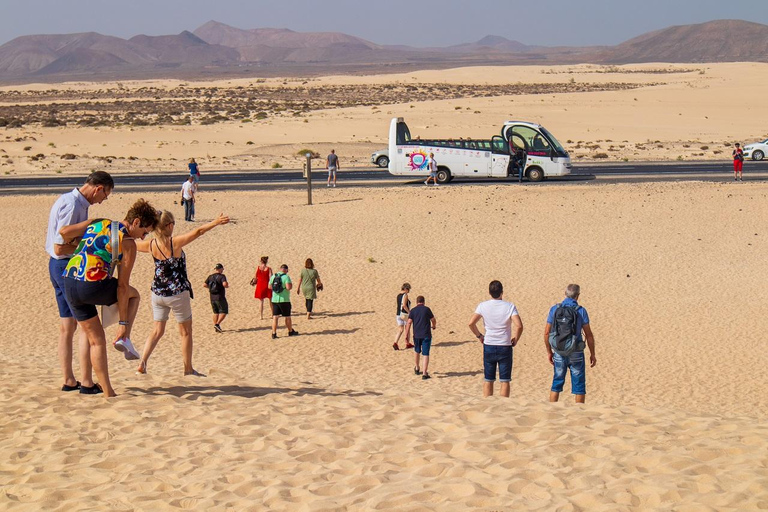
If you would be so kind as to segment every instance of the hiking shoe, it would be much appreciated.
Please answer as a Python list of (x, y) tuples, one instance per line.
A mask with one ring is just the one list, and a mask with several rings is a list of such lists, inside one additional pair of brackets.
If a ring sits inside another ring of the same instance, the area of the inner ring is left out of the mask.
[(220, 326), (219, 324), (215, 324), (214, 327), (215, 331), (218, 333), (222, 333), (223, 331)]
[(287, 334), (290, 336), (296, 336), (300, 334), (297, 331), (293, 330), (292, 330)]
[(272, 333), (271, 337), (273, 338), (271, 339), (278, 339), (278, 337), (276, 333)]
[(431, 377), (428, 373), (424, 373), (422, 376), (422, 380), (426, 380), (431, 379)]
[(414, 368), (414, 371), (415, 375), (421, 375), (422, 372), (421, 372), (419, 368)]
[(90, 387), (82, 386), (80, 388), (80, 394), (98, 394), (103, 393), (103, 389), (101, 387), (98, 383), (95, 383), (94, 385)]
[(136, 360), (140, 359), (140, 355), (133, 345), (129, 338), (123, 338), (118, 340), (114, 343), (114, 347), (119, 351), (124, 353), (125, 358), (128, 360)]

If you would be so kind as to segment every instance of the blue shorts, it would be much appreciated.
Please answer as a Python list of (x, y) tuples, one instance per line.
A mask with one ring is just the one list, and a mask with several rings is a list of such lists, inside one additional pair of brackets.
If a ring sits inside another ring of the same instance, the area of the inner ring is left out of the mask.
[(512, 345), (506, 346), (484, 345), (484, 377), (486, 382), (496, 382), (496, 368), (498, 367), (500, 382), (511, 382), (511, 378), (513, 359), (513, 349)]
[(424, 356), (430, 356), (430, 351), (432, 340), (431, 338), (414, 338), (414, 351), (423, 355)]
[(570, 368), (571, 378), (572, 394), (577, 395), (586, 395), (585, 374), (585, 357), (583, 351), (573, 352), (568, 357), (561, 356), (556, 353), (553, 354), (554, 374), (551, 392), (562, 392), (567, 372)]
[(68, 259), (61, 259), (49, 258), (49, 277), (54, 289), (60, 318), (71, 318), (73, 315), (66, 298), (63, 273), (69, 261)]

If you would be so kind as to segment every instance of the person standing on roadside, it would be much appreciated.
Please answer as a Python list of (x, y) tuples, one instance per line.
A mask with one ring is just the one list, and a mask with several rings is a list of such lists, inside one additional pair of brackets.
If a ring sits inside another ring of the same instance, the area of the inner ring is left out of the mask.
[[(492, 396), (497, 367), (499, 372), (500, 390), (502, 396), (509, 397), (513, 360), (513, 349), (517, 344), (523, 331), (523, 325), (515, 305), (503, 300), (503, 287), (501, 281), (495, 280), (489, 284), (489, 292), (491, 299), (479, 304), (469, 323), (469, 328), (483, 345), (484, 355), (484, 378), (483, 393), (484, 397)], [(486, 333), (481, 333), (476, 325), (482, 319)]]
[(417, 304), (409, 313), (406, 328), (408, 332), (413, 325), (413, 334), (415, 358), (414, 374), (421, 375), (420, 358), (422, 355), (424, 360), (422, 380), (427, 380), (431, 378), (428, 372), (429, 359), (432, 340), (432, 330), (436, 329), (436, 320), (430, 308), (425, 306), (425, 298), (419, 295), (416, 300)]
[(570, 371), (572, 392), (576, 403), (585, 403), (586, 386), (585, 381), (586, 371), (584, 350), (583, 331), (590, 354), (590, 367), (594, 367), (596, 363), (594, 335), (591, 330), (588, 311), (577, 303), (580, 293), (580, 286), (576, 284), (569, 284), (566, 289), (564, 301), (551, 307), (547, 319), (547, 324), (545, 328), (545, 345), (548, 355), (549, 362), (553, 365), (554, 371), (553, 381), (550, 393), (550, 402), (557, 402), (562, 391), (567, 372)]
[(100, 204), (108, 198), (114, 188), (113, 178), (105, 171), (94, 171), (87, 178), (84, 185), (60, 196), (50, 210), (46, 239), (46, 250), (49, 255), (49, 278), (53, 286), (58, 307), (60, 321), (59, 326), (58, 355), (64, 381), (61, 391), (80, 391), (81, 385), (89, 389), (93, 387), (92, 370), (90, 359), (90, 348), (85, 330), (81, 329), (79, 337), (79, 348), (78, 352), (82, 381), (76, 381), (72, 364), (74, 334), (78, 326), (66, 298), (63, 273), (77, 246), (78, 239), (66, 244), (60, 233), (61, 228), (88, 220), (89, 205)]
[(213, 316), (214, 330), (219, 333), (223, 332), (220, 324), (226, 317), (228, 313), (228, 303), (226, 297), (226, 290), (228, 287), (227, 277), (223, 274), (224, 268), (221, 263), (217, 263), (214, 268), (214, 273), (208, 276), (204, 284), (205, 287), (209, 290)]
[(199, 182), (200, 174), (199, 167), (194, 158), (190, 158), (188, 165), (189, 173), (193, 178), (196, 191), (199, 186)]
[(185, 221), (189, 222), (194, 221), (195, 209), (195, 202), (196, 188), (194, 184), (194, 178), (191, 174), (183, 185), (181, 191), (182, 196), (181, 198), (181, 202), (184, 207), (185, 215)]
[(742, 174), (744, 158), (743, 149), (741, 148), (739, 143), (735, 143), (735, 148), (732, 153), (733, 159), (734, 173), (734, 177), (735, 181), (743, 181), (743, 172)]
[(339, 162), (338, 157), (335, 153), (335, 149), (332, 149), (326, 160), (326, 167), (328, 171), (328, 181), (327, 186), (331, 188), (331, 178), (333, 178), (333, 187), (336, 188), (337, 176), (337, 171), (340, 170)]
[(434, 157), (434, 153), (430, 152), (429, 156), (427, 160), (427, 168), (430, 174), (423, 184), (428, 185), (430, 179), (433, 180), (435, 186), (439, 185), (438, 184), (437, 179), (437, 165), (436, 161)]
[(272, 339), (277, 339), (277, 335), (278, 321), (281, 316), (285, 319), (285, 323), (289, 336), (297, 336), (299, 333), (293, 329), (291, 317), (291, 305), (290, 292), (292, 288), (292, 282), (287, 273), (289, 268), (286, 264), (282, 264), (280, 268), (280, 272), (274, 273), (269, 280), (269, 285), (272, 291), (272, 310), (273, 315), (272, 328)]

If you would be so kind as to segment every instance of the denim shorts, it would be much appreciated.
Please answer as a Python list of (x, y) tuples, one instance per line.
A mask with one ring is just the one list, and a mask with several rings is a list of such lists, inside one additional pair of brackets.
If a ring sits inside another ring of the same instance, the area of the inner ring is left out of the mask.
[(60, 259), (50, 258), (49, 263), (49, 277), (54, 289), (60, 318), (71, 318), (73, 315), (66, 299), (64, 280), (63, 273), (70, 259)]
[(430, 351), (432, 340), (431, 338), (414, 338), (414, 351), (423, 355), (424, 356), (430, 356)]
[(577, 395), (586, 395), (585, 374), (585, 357), (583, 351), (573, 352), (568, 357), (561, 356), (556, 353), (553, 354), (554, 374), (551, 392), (562, 392), (567, 372), (570, 368), (571, 378), (572, 394)]
[(486, 382), (496, 382), (496, 369), (498, 365), (499, 382), (511, 382), (511, 378), (513, 359), (513, 347), (510, 345), (506, 346), (484, 345), (484, 377)]

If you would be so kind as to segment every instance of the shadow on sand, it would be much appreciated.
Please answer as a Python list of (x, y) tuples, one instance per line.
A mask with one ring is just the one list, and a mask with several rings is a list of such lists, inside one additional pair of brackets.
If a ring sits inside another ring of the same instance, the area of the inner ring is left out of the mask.
[[(243, 328), (239, 329), (231, 330), (229, 332), (241, 333), (248, 332), (271, 331), (271, 327), (269, 326), (264, 326), (260, 327)], [(225, 328), (224, 333), (228, 332)]]
[(162, 396), (169, 395), (193, 401), (202, 398), (210, 398), (222, 396), (233, 396), (245, 398), (257, 398), (272, 394), (286, 394), (300, 397), (309, 395), (316, 396), (330, 396), (335, 397), (339, 396), (350, 397), (381, 396), (382, 393), (370, 391), (361, 391), (347, 390), (335, 392), (320, 388), (314, 388), (306, 387), (293, 389), (289, 388), (243, 386), (230, 385), (228, 386), (181, 386), (141, 388), (135, 387), (125, 388), (130, 392), (155, 396)]
[(299, 334), (302, 336), (331, 335), (337, 335), (352, 334), (361, 329), (359, 328), (354, 328), (352, 329), (330, 329), (321, 331), (301, 333)]
[(435, 373), (435, 374), (439, 379), (457, 377), (474, 376), (479, 375), (484, 373), (483, 370), (476, 370), (474, 371), (455, 372)]
[(472, 342), (472, 340), (466, 340), (464, 341), (457, 341), (443, 342), (435, 344), (436, 347), (448, 347), (457, 346)]
[(322, 317), (331, 317), (329, 318), (338, 317), (344, 317), (351, 316), (364, 315), (373, 314), (375, 311), (362, 311), (358, 312), (354, 311), (352, 312), (332, 313), (328, 313), (317, 315), (315, 316)]

